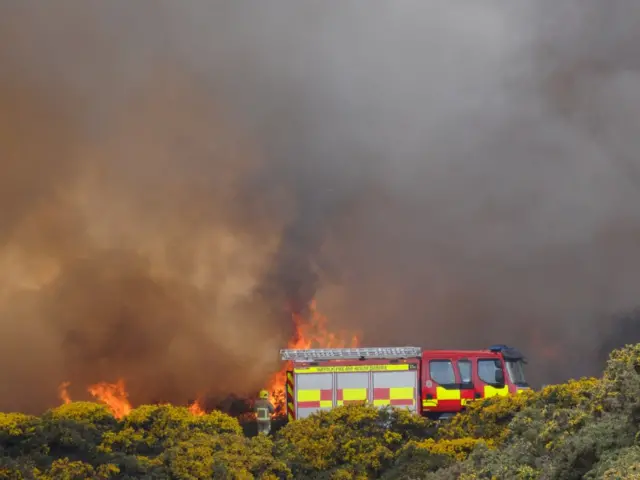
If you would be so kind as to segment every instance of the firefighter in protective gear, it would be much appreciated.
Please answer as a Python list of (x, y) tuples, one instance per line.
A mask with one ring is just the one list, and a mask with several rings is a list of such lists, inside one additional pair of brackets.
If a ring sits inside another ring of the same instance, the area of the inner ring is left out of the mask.
[(270, 401), (268, 392), (265, 390), (260, 390), (259, 397), (254, 404), (254, 410), (256, 414), (258, 433), (266, 435), (270, 433), (271, 427), (271, 415), (274, 413), (275, 409), (273, 405)]

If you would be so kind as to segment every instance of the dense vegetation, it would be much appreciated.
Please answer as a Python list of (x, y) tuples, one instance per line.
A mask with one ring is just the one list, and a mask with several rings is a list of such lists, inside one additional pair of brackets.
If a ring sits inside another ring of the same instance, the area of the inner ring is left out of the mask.
[(612, 352), (603, 378), (578, 380), (513, 397), (491, 399), (474, 405), (447, 424), (440, 425), (404, 412), (353, 406), (338, 409), (287, 425), (271, 437), (246, 437), (236, 419), (218, 412), (196, 417), (185, 408), (166, 406), (141, 406), (118, 422), (104, 406), (91, 403), (72, 403), (49, 411), (39, 418), (14, 412), (0, 414), (0, 478), (77, 479), (175, 478), (180, 479), (279, 479), (305, 478), (316, 479), (512, 479), (640, 478), (640, 344)]

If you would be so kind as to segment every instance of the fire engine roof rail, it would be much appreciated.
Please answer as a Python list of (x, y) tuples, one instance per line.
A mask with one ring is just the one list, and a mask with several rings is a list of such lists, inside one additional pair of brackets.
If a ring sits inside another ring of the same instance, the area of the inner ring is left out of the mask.
[(387, 347), (355, 348), (336, 348), (314, 349), (300, 350), (284, 349), (280, 351), (282, 360), (302, 362), (307, 362), (336, 359), (392, 359), (420, 357), (423, 350), (419, 347), (408, 347)]

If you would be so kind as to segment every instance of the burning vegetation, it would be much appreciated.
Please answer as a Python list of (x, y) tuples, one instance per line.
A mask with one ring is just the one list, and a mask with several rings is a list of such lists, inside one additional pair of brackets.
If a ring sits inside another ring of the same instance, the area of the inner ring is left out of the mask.
[[(317, 310), (316, 301), (312, 300), (309, 309), (309, 319), (298, 313), (291, 313), (295, 329), (293, 335), (286, 348), (290, 349), (333, 348), (356, 347), (360, 345), (356, 335), (343, 332), (336, 334), (329, 329), (326, 317)], [(279, 371), (273, 375), (268, 385), (268, 390), (275, 405), (277, 414), (283, 414), (285, 402), (284, 386), (286, 379), (286, 373), (290, 366), (286, 362)]]
[(191, 404), (194, 410), (247, 412), (246, 400), (264, 386), (281, 403), (283, 369), (276, 352), (284, 347), (357, 345), (354, 335), (334, 335), (313, 305), (315, 297), (349, 330), (365, 332), (368, 345), (417, 344), (425, 348), (471, 348), (503, 341), (531, 353), (531, 382), (541, 384), (599, 372), (602, 339), (623, 340), (636, 331), (636, 319), (622, 329), (601, 319), (638, 305), (640, 264), (638, 73), (638, 17), (629, 0), (533, 0), (502, 5), (492, 1), (388, 3), (383, 9), (351, 6), (336, 9), (292, 1), (275, 8), (270, 2), (159, 2), (153, 4), (126, 2), (77, 2), (63, 10), (54, 2), (4, 1), (0, 7), (0, 306), (0, 410), (39, 413), (62, 399), (97, 398), (123, 416), (133, 406), (151, 403)]
[[(294, 326), (294, 334), (288, 343), (287, 349), (331, 348), (355, 347), (359, 345), (358, 336), (344, 332), (337, 333), (330, 330), (327, 319), (317, 308), (316, 301), (312, 300), (306, 314), (298, 313), (291, 313)], [(87, 391), (97, 401), (106, 405), (117, 419), (121, 419), (130, 413), (133, 407), (128, 395), (124, 378), (120, 378), (114, 383), (102, 381), (87, 387)], [(276, 407), (276, 415), (283, 415), (285, 406), (284, 387), (288, 364), (284, 364), (277, 372), (273, 374), (268, 382), (267, 388)], [(188, 410), (195, 415), (200, 416), (206, 414), (205, 399), (201, 396), (188, 405)], [(243, 418), (251, 415), (248, 408), (232, 411), (234, 402), (227, 402), (226, 408), (222, 405), (213, 406)], [(65, 404), (72, 403), (68, 390), (72, 382), (66, 381), (59, 386), (58, 392), (60, 400)], [(252, 399), (238, 399), (246, 404)]]

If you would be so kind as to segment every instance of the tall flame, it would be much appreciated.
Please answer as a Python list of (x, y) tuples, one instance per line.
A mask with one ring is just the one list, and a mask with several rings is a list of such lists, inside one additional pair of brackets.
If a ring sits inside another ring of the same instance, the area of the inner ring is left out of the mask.
[[(288, 349), (300, 350), (314, 348), (353, 348), (359, 345), (358, 336), (351, 334), (345, 334), (339, 335), (330, 331), (327, 325), (327, 318), (317, 310), (316, 300), (312, 300), (309, 306), (310, 313), (308, 320), (296, 313), (292, 314), (295, 331), (287, 346)], [(285, 391), (286, 373), (290, 366), (287, 361), (278, 372), (274, 374), (269, 382), (268, 390), (271, 396), (271, 400), (276, 404), (277, 413), (283, 413), (285, 402)]]
[(102, 382), (92, 385), (88, 389), (89, 393), (101, 402), (108, 406), (116, 418), (121, 419), (131, 412), (132, 407), (129, 402), (123, 379), (119, 379), (116, 383), (112, 384), (106, 382)]
[(201, 404), (201, 400), (197, 399), (188, 407), (189, 411), (194, 415), (198, 416), (202, 416), (206, 413), (204, 409)]
[(64, 404), (68, 404), (71, 403), (71, 399), (67, 389), (70, 385), (70, 382), (66, 381), (65, 381), (58, 387), (58, 391), (59, 397), (63, 402)]

